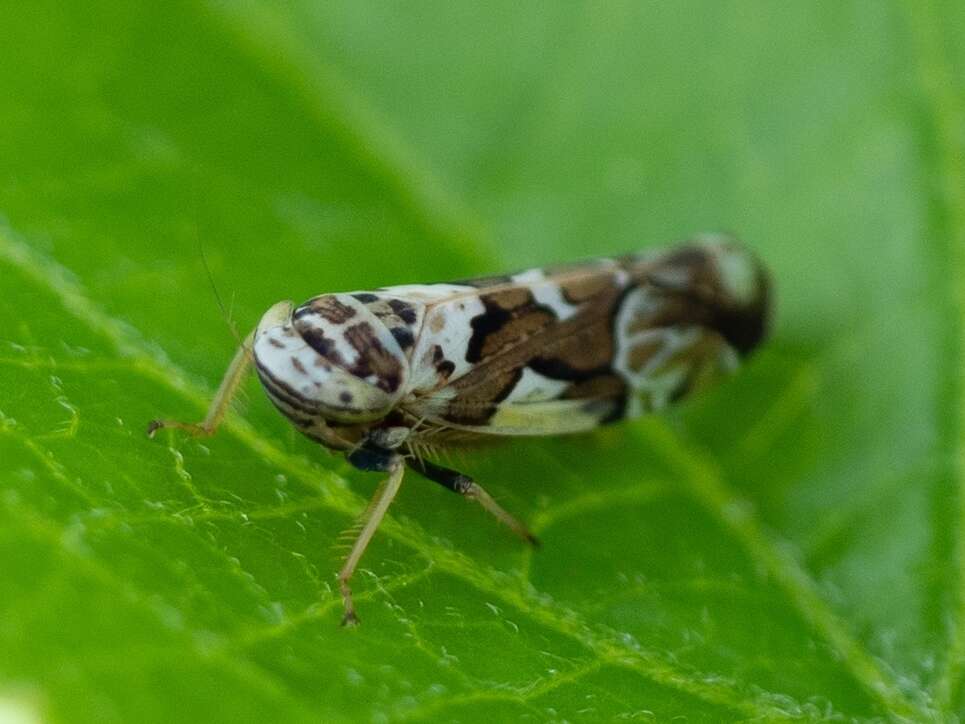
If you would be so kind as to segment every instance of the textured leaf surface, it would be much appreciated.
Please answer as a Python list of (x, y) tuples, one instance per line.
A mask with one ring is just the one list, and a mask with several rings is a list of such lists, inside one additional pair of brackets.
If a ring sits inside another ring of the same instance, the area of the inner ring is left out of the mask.
[[(960, 3), (732, 3), (495, 5), (271, 3), (35, 3), (4, 7), (0, 24), (0, 698), (0, 710), (59, 721), (533, 720), (950, 719), (963, 714), (965, 405), (965, 144), (963, 14)], [(771, 265), (779, 288), (778, 324), (773, 342), (734, 380), (669, 415), (579, 438), (521, 442), (458, 460), (542, 537), (545, 549), (530, 553), (472, 506), (412, 475), (365, 559), (356, 587), (363, 626), (343, 631), (334, 580), (341, 532), (351, 526), (377, 482), (294, 435), (252, 382), (247, 407), (209, 441), (142, 433), (152, 416), (201, 416), (235, 345), (213, 298), (198, 242), (233, 318), (245, 329), (274, 301), (322, 292), (458, 277), (639, 248), (707, 229), (730, 229), (747, 239)]]

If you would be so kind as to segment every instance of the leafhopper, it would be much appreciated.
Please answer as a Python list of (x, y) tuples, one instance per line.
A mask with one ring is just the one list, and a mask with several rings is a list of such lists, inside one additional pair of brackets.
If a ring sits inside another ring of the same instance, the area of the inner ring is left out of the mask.
[(748, 249), (727, 236), (706, 235), (674, 247), (457, 282), (392, 286), (369, 291), (322, 294), (299, 305), (283, 300), (269, 309), (235, 354), (205, 419), (197, 425), (159, 419), (149, 425), (149, 435), (164, 427), (178, 427), (200, 436), (213, 434), (252, 364), (271, 402), (306, 436), (343, 455), (357, 469), (387, 473), (366, 513), (360, 531), (338, 575), (346, 625), (358, 623), (349, 583), (360, 559), (398, 491), (407, 467), (478, 504), (530, 544), (538, 540), (469, 476), (430, 461), (433, 451), (490, 437), (541, 436), (577, 433), (660, 410), (729, 373), (766, 337), (771, 286), (762, 265)]

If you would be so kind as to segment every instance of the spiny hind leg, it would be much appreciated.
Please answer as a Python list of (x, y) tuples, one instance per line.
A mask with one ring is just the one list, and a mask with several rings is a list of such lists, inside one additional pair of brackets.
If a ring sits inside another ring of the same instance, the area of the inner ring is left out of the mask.
[(147, 433), (149, 437), (153, 437), (157, 430), (164, 428), (176, 428), (184, 430), (195, 436), (210, 436), (217, 430), (251, 365), (251, 347), (255, 332), (253, 330), (241, 344), (230, 364), (210, 405), (204, 420), (198, 423), (189, 423), (171, 420), (154, 420), (149, 423)]
[(470, 477), (457, 471), (442, 467), (418, 458), (412, 458), (407, 462), (411, 468), (425, 477), (462, 496), (467, 499), (476, 501), (499, 521), (508, 527), (527, 542), (537, 548), (540, 544), (539, 540), (519, 520), (504, 509), (477, 483)]
[(405, 468), (402, 458), (386, 451), (377, 451), (383, 455), (353, 459), (354, 455), (349, 455), (349, 461), (361, 469), (387, 471), (390, 475), (379, 487), (362, 518), (362, 526), (342, 567), (338, 574), (338, 581), (345, 611), (341, 622), (343, 626), (353, 626), (359, 623), (352, 598), (351, 589), (349, 583), (364, 552), (400, 488)]

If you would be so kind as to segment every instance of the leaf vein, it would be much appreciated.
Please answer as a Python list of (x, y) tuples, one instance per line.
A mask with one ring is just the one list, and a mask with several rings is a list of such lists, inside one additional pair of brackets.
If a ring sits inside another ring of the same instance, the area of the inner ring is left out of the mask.
[(655, 420), (640, 428), (647, 440), (661, 451), (689, 486), (694, 497), (738, 542), (753, 561), (773, 577), (793, 607), (807, 624), (836, 651), (846, 668), (867, 693), (888, 713), (917, 721), (930, 719), (930, 713), (924, 705), (909, 700), (902, 692), (892, 674), (880, 665), (852, 634), (823, 598), (817, 585), (787, 546), (771, 539), (757, 522), (746, 501), (742, 501), (726, 484), (718, 467), (703, 454), (689, 446), (663, 421)]

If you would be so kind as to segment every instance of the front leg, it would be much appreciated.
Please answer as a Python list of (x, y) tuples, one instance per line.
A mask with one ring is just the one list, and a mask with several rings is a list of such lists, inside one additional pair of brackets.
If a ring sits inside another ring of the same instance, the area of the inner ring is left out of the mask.
[(221, 423), (246, 374), (250, 368), (252, 360), (251, 346), (256, 332), (252, 331), (245, 339), (237, 351), (224, 376), (204, 420), (198, 423), (189, 423), (171, 420), (154, 420), (149, 423), (147, 433), (149, 437), (153, 437), (157, 430), (164, 428), (176, 428), (184, 430), (196, 436), (210, 436), (215, 432)]
[(348, 456), (349, 462), (361, 470), (389, 472), (389, 477), (379, 487), (363, 516), (363, 526), (337, 576), (345, 610), (342, 620), (342, 626), (354, 626), (359, 622), (355, 609), (349, 582), (366, 548), (381, 522), (401, 485), (405, 468), (402, 458), (394, 452), (369, 446), (363, 446)]

